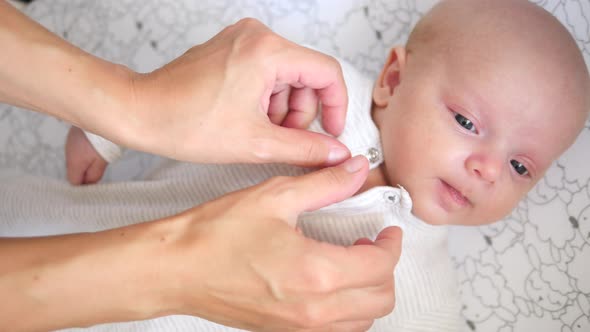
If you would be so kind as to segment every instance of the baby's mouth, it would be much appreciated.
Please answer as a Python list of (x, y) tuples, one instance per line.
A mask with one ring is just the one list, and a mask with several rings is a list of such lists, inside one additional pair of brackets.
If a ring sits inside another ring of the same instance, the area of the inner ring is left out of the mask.
[(462, 206), (467, 206), (471, 204), (470, 200), (465, 196), (457, 189), (448, 183), (443, 180), (441, 180), (442, 184), (449, 196), (457, 205)]

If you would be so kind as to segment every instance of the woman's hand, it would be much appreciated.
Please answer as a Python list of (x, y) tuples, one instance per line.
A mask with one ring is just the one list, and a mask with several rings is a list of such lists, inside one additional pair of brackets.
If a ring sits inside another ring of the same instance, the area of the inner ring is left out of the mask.
[(172, 311), (202, 317), (226, 325), (257, 331), (285, 331), (305, 329), (315, 330), (366, 331), (375, 319), (388, 313), (393, 309), (395, 296), (393, 274), (401, 249), (401, 234), (399, 228), (389, 228), (383, 231), (374, 243), (365, 239), (362, 244), (344, 247), (318, 242), (305, 237), (294, 229), (297, 217), (301, 212), (314, 210), (352, 195), (362, 184), (369, 169), (365, 157), (357, 157), (341, 166), (326, 169), (297, 178), (275, 178), (257, 186), (233, 193), (185, 212), (166, 221), (170, 230), (161, 246), (162, 250), (151, 258), (154, 265), (164, 267), (163, 285), (174, 292), (164, 295), (178, 305)]
[(331, 165), (341, 162), (350, 156), (348, 149), (332, 137), (304, 131), (318, 113), (318, 101), (321, 102), (323, 128), (332, 135), (339, 135), (343, 129), (347, 104), (347, 94), (340, 66), (334, 58), (295, 44), (279, 36), (254, 19), (246, 19), (226, 28), (206, 43), (193, 47), (180, 57), (152, 73), (140, 76), (133, 82), (137, 96), (134, 118), (145, 119), (137, 130), (139, 149), (148, 150), (180, 160), (221, 163), (236, 162), (281, 162), (308, 166)]
[(138, 74), (121, 65), (114, 64), (91, 55), (68, 43), (29, 19), (5, 1), (0, 1), (0, 43), (3, 47), (0, 53), (0, 101), (56, 116), (78, 127), (106, 138), (120, 145), (185, 161), (215, 163), (246, 162), (282, 162), (307, 166), (336, 164), (350, 157), (348, 149), (334, 138), (304, 130), (318, 112), (318, 100), (322, 106), (323, 126), (329, 134), (338, 135), (343, 129), (347, 104), (347, 95), (340, 67), (335, 59), (287, 41), (256, 20), (246, 19), (226, 28), (206, 43), (194, 47), (172, 62), (149, 74)]

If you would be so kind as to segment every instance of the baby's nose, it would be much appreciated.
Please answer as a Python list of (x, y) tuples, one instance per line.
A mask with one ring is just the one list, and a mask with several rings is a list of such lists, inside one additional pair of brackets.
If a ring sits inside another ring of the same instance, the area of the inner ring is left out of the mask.
[(500, 176), (503, 166), (502, 160), (491, 155), (486, 155), (480, 154), (478, 155), (474, 154), (466, 158), (465, 165), (469, 173), (486, 182), (492, 184), (496, 182)]

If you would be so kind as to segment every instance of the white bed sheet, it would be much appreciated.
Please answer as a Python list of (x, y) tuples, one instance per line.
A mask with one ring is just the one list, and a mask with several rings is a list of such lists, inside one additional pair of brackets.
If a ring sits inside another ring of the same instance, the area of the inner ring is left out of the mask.
[[(590, 331), (590, 166), (590, 121), (573, 147), (552, 166), (545, 177), (509, 217), (493, 225), (482, 227), (457, 227), (452, 229), (450, 249), (460, 278), (464, 307), (465, 331), (497, 332), (544, 331)], [(368, 74), (375, 76), (380, 68), (390, 47), (404, 42), (416, 21), (437, 0), (382, 0), (366, 1), (310, 0), (288, 1), (254, 0), (221, 1), (187, 0), (110, 0), (106, 1), (64, 0), (37, 0), (25, 10), (31, 16), (53, 31), (86, 50), (110, 60), (125, 64), (139, 71), (149, 71), (180, 54), (192, 45), (205, 41), (223, 27), (247, 16), (258, 18), (283, 35), (297, 42), (312, 45), (349, 61)], [(64, 162), (63, 145), (68, 125), (52, 118), (0, 104), (0, 170), (17, 169), (24, 172), (64, 178)], [(590, 0), (536, 0), (540, 4), (559, 18), (574, 35), (584, 53), (586, 62), (590, 64)], [(139, 178), (159, 158), (128, 150), (122, 160), (109, 168), (105, 181)]]

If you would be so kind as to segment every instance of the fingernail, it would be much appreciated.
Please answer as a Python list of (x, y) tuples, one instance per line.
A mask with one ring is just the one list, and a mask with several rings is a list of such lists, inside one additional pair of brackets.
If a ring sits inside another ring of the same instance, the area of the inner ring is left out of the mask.
[(330, 149), (328, 156), (328, 162), (334, 164), (338, 163), (344, 160), (349, 157), (350, 153), (348, 149), (342, 147), (336, 146)]
[(346, 171), (350, 173), (355, 173), (362, 169), (365, 163), (366, 163), (366, 159), (364, 156), (360, 155), (352, 158), (343, 163), (343, 165)]

